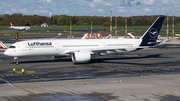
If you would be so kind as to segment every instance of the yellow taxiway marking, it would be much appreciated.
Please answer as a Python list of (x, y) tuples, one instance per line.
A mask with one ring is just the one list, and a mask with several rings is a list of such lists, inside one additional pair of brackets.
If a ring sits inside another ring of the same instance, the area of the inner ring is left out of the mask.
[[(31, 75), (34, 76), (38, 78), (43, 80), (48, 81), (47, 79), (44, 79), (33, 74)], [(34, 93), (27, 90), (23, 88), (20, 89), (22, 89), (35, 95), (36, 95), (38, 94), (34, 94)], [(25, 71), (29, 74), (31, 73), (35, 73), (35, 71), (28, 71), (30, 72)], [(67, 87), (65, 87), (63, 88), (70, 89), (72, 91), (76, 91), (73, 89), (71, 89)], [(59, 84), (55, 83), (54, 83), (50, 81), (49, 82), (54, 84), (57, 85)], [(62, 87), (64, 86), (62, 85), (58, 85)], [(83, 93), (79, 92), (77, 93), (81, 94)], [(23, 72), (18, 72), (21, 73)], [(19, 88), (21, 87), (17, 87)], [(39, 97), (41, 97), (40, 95)], [(43, 97), (42, 96), (42, 98), (43, 98)]]
[(138, 57), (140, 55), (131, 55), (134, 56)]
[[(32, 73), (35, 73), (35, 71), (24, 71), (27, 72), (28, 74)], [(22, 71), (15, 71), (15, 73), (20, 74), (22, 74)]]
[(83, 93), (79, 92), (77, 93), (81, 94)]
[(140, 55), (124, 55), (127, 57), (134, 57), (132, 56), (137, 57)]
[(10, 82), (0, 78), (0, 80), (1, 80), (7, 83), (11, 86), (13, 86)]
[(13, 84), (5, 80), (0, 78), (0, 80), (2, 80), (9, 84), (9, 85), (14, 86), (25, 91), (37, 96), (48, 101), (50, 101), (50, 100), (39, 95), (31, 91), (21, 87), (15, 84)]
[(171, 45), (173, 46), (166, 46), (169, 47), (180, 47), (180, 46), (176, 45)]
[(45, 100), (50, 101), (50, 100), (39, 95), (33, 92), (21, 87), (14, 84), (12, 84), (12, 85), (25, 91), (37, 96)]
[(15, 71), (15, 73), (19, 74), (23, 74), (22, 73), (21, 71)]
[(25, 71), (30, 74), (31, 73), (35, 73), (35, 71)]

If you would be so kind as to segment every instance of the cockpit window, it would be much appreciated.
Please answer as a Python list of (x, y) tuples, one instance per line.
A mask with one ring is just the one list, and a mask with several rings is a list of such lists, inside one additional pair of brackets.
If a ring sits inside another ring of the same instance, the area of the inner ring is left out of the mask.
[(17, 48), (15, 46), (11, 46), (8, 48)]

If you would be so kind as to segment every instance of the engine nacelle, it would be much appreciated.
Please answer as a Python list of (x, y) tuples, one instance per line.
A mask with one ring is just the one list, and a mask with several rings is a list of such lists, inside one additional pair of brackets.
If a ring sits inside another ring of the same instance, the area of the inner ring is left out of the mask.
[(75, 53), (71, 55), (72, 59), (73, 62), (76, 63), (83, 63), (87, 62), (91, 60), (91, 56), (90, 53), (86, 52), (75, 52)]

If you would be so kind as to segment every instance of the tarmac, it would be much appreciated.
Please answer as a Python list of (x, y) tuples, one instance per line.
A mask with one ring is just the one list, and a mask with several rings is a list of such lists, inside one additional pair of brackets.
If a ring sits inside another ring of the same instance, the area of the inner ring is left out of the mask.
[[(137, 51), (124, 54), (117, 54), (106, 56), (101, 57), (101, 61), (97, 62), (92, 61), (91, 63), (83, 64), (73, 64), (71, 58), (54, 59), (51, 57), (25, 57), (19, 58), (19, 65), (15, 65), (13, 58), (3, 55), (4, 50), (0, 50), (0, 101), (67, 101), (132, 101), (180, 101), (180, 60), (179, 56), (180, 48), (180, 40), (172, 40), (167, 42), (162, 46), (155, 48), (145, 49)], [(15, 40), (13, 36), (0, 37), (0, 40), (4, 42), (4, 44), (8, 46), (12, 44)], [(38, 37), (40, 38), (44, 36), (39, 35), (37, 36), (21, 36), (20, 40), (29, 39)], [(47, 35), (46, 38), (52, 37), (55, 35)], [(13, 68), (15, 68), (17, 72), (13, 73)], [(26, 70), (22, 73), (22, 69)]]

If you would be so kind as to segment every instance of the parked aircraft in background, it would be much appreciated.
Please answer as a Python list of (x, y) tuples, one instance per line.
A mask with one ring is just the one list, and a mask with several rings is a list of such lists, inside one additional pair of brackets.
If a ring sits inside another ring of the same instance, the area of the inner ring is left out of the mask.
[(159, 34), (161, 28), (165, 17), (158, 17), (155, 21), (140, 39), (117, 39), (119, 38), (113, 39), (88, 39), (84, 40), (80, 39), (59, 39), (33, 40), (29, 40), (25, 41), (17, 42), (11, 45), (4, 53), (5, 55), (15, 57), (13, 58), (18, 59), (18, 57), (37, 56), (51, 56), (58, 57), (65, 56), (69, 56), (71, 57), (73, 62), (76, 63), (81, 63), (91, 61), (92, 57), (96, 58), (100, 56), (117, 53), (125, 52), (129, 52), (151, 47), (156, 46), (163, 43), (157, 42), (157, 38)]
[(11, 21), (10, 24), (11, 28), (10, 26), (11, 29), (16, 29), (20, 31), (23, 30), (27, 30), (32, 29), (28, 26), (23, 26), (19, 27), (21, 26), (15, 27), (12, 23)]

